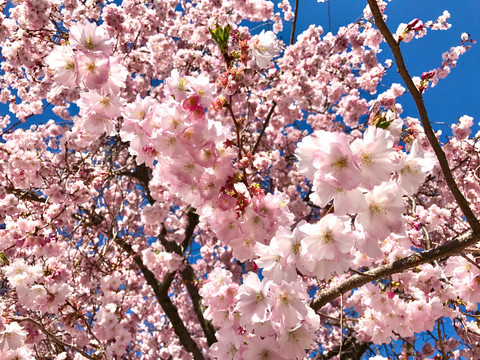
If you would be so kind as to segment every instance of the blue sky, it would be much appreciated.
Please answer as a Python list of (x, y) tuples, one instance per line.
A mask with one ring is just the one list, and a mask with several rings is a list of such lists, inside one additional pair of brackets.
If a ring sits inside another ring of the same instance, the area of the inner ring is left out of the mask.
[[(460, 37), (463, 32), (469, 33), (473, 39), (480, 41), (480, 0), (393, 0), (387, 7), (387, 24), (393, 33), (401, 22), (407, 23), (417, 17), (422, 21), (435, 20), (447, 9), (451, 15), (450, 22), (453, 26), (447, 31), (429, 31), (425, 37), (402, 45), (402, 49), (408, 70), (412, 76), (419, 76), (424, 72), (439, 67), (442, 60), (441, 55), (451, 47), (460, 45)], [(447, 78), (440, 81), (436, 87), (428, 89), (424, 95), (425, 103), (432, 123), (436, 122), (450, 124), (455, 123), (460, 116), (467, 115), (474, 117), (474, 132), (480, 130), (478, 124), (480, 120), (480, 63), (480, 42), (460, 58), (457, 65), (451, 72)], [(360, 0), (330, 0), (331, 26), (332, 33), (336, 33), (339, 28), (357, 20), (362, 14), (366, 1)], [(299, 19), (297, 25), (296, 35), (307, 29), (310, 24), (321, 25), (328, 33), (328, 3), (318, 3), (314, 0), (299, 0)], [(418, 118), (418, 114), (410, 96), (407, 92), (399, 101), (405, 107), (402, 117), (409, 116)], [(396, 82), (404, 85), (396, 71), (392, 66), (383, 86), (387, 87), (392, 83)], [(389, 49), (384, 45), (380, 59), (393, 58)], [(443, 125), (433, 124), (435, 130), (440, 129), (445, 134), (450, 133), (449, 129)], [(285, 32), (290, 33), (290, 27), (285, 25)], [(284, 35), (286, 42), (290, 35)], [(293, 8), (294, 0), (290, 0)]]

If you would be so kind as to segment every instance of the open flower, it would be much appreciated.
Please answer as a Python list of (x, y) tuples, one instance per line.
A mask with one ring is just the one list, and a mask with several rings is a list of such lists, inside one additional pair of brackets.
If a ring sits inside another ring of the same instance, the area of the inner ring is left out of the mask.
[(69, 42), (73, 48), (85, 52), (100, 52), (109, 55), (112, 48), (113, 41), (109, 37), (103, 29), (102, 27), (97, 27), (97, 24), (84, 20), (85, 21), (78, 22), (71, 27), (69, 35)]
[(393, 182), (385, 182), (378, 186), (375, 186), (373, 190), (366, 194), (365, 198), (368, 205), (368, 209), (357, 216), (355, 220), (356, 227), (365, 230), (371, 237), (382, 240), (392, 233), (401, 234), (404, 229), (402, 226), (404, 223), (402, 215), (404, 211), (404, 206), (401, 189)]
[(252, 53), (258, 67), (262, 69), (266, 68), (270, 65), (273, 58), (279, 55), (281, 51), (281, 47), (275, 35), (272, 31), (263, 31), (258, 35), (254, 36), (251, 41), (252, 41)]

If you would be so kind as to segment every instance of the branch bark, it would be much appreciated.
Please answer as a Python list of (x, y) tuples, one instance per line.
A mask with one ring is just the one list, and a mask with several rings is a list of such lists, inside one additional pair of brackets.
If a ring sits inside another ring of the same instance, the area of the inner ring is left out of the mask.
[(480, 235), (470, 231), (466, 234), (459, 237), (442, 245), (427, 251), (415, 253), (409, 256), (396, 261), (373, 269), (365, 272), (360, 275), (354, 275), (343, 282), (326, 290), (321, 291), (318, 298), (310, 305), (316, 312), (331, 301), (347, 292), (364, 285), (370, 282), (393, 274), (402, 272), (428, 262), (445, 258), (458, 254), (464, 249), (480, 241)]
[(188, 352), (192, 353), (195, 360), (204, 360), (204, 357), (202, 353), (188, 331), (178, 313), (178, 310), (171, 300), (168, 294), (168, 290), (174, 278), (174, 273), (170, 273), (165, 276), (165, 279), (161, 284), (156, 278), (152, 271), (144, 264), (142, 259), (139, 255), (135, 253), (130, 244), (126, 243), (122, 238), (116, 236), (115, 241), (125, 252), (132, 256), (136, 264), (142, 272), (147, 283), (153, 290), (161, 307), (167, 316), (180, 342)]
[(259, 147), (261, 140), (267, 128), (274, 111), (277, 104), (274, 100), (269, 112), (264, 123), (260, 133), (257, 139), (253, 149), (252, 151), (252, 155), (254, 155), (257, 151)]
[[(202, 299), (196, 286), (196, 276), (191, 266), (187, 263), (184, 268), (180, 273), (192, 301), (192, 305), (209, 345), (211, 345), (217, 341), (215, 334), (216, 330), (210, 321), (206, 320), (203, 316), (204, 310), (202, 304)], [(196, 213), (194, 208), (190, 208), (187, 214), (188, 222), (185, 232), (185, 238), (182, 244), (182, 249), (175, 242), (170, 242), (165, 238), (166, 232), (165, 227), (158, 238), (167, 251), (176, 253), (183, 257), (183, 253), (191, 243), (194, 234), (194, 230), (199, 221), (199, 217)]]
[(291, 35), (290, 38), (290, 45), (294, 44), (295, 38), (296, 25), (298, 14), (299, 0), (296, 0), (295, 5), (294, 13), (294, 17), (292, 25)]
[(18, 322), (29, 322), (37, 328), (55, 343), (63, 348), (70, 348), (82, 355), (85, 358), (91, 360), (96, 360), (97, 358), (88, 354), (84, 351), (74, 345), (65, 342), (46, 329), (41, 323), (31, 318), (25, 317), (17, 318), (11, 318), (9, 319)]
[(465, 217), (474, 233), (480, 233), (480, 223), (471, 209), (468, 202), (462, 194), (455, 181), (448, 164), (448, 161), (437, 139), (430, 123), (427, 111), (424, 104), (422, 95), (415, 85), (406, 67), (401, 51), (399, 43), (394, 38), (387, 26), (380, 11), (376, 0), (367, 0), (374, 18), (375, 25), (377, 26), (391, 49), (397, 65), (397, 69), (415, 102), (426, 136), (430, 143), (438, 160), (447, 184), (455, 199), (459, 205)]
[[(206, 320), (203, 316), (204, 310), (202, 306), (202, 299), (196, 286), (196, 276), (191, 266), (187, 262), (185, 269), (180, 272), (185, 285), (192, 301), (192, 305), (209, 345), (211, 345), (217, 341), (215, 334), (216, 330), (210, 321)], [(183, 257), (185, 251), (190, 244), (193, 238), (195, 228), (199, 221), (199, 217), (194, 208), (189, 208), (187, 213), (188, 223), (185, 232), (185, 237), (181, 247), (174, 242), (169, 241), (165, 238), (167, 230), (163, 228), (158, 238), (164, 247), (168, 252), (175, 253)], [(156, 201), (150, 196), (149, 185), (150, 176), (148, 168), (143, 163), (133, 172), (125, 174), (136, 178), (143, 186), (150, 204), (152, 204)], [(132, 249), (128, 250), (123, 245), (118, 244), (131, 255), (135, 255)], [(134, 260), (141, 269), (140, 266), (134, 256)], [(149, 285), (153, 287), (153, 280)], [(154, 279), (156, 283), (158, 281)]]

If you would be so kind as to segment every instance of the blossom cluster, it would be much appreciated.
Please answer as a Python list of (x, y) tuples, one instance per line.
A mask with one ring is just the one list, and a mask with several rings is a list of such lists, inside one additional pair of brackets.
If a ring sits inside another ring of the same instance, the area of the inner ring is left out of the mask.
[[(480, 350), (480, 329), (471, 319), (477, 312), (480, 273), (475, 244), (448, 258), (437, 259), (379, 277), (368, 271), (446, 244), (451, 239), (468, 235), (469, 226), (449, 191), (419, 120), (404, 115), (399, 100), (407, 90), (397, 83), (381, 91), (380, 85), (394, 63), (378, 61), (384, 36), (368, 19), (373, 15), (367, 6), (363, 19), (326, 35), (320, 26), (309, 26), (290, 46), (284, 46), (278, 34), (285, 21), (296, 21), (289, 1), (280, 1), (278, 13), (270, 0), (224, 1), (197, 0), (192, 2), (125, 0), (121, 5), (107, 1), (40, 1), (16, 1), (1, 12), (0, 43), (3, 54), (0, 98), (21, 121), (41, 111), (46, 100), (53, 105), (53, 113), (68, 122), (66, 126), (53, 122), (21, 130), (7, 115), (0, 121), (0, 279), (2, 286), (0, 305), (0, 358), (11, 359), (221, 359), (238, 360), (265, 359), (296, 360), (357, 350), (358, 343), (386, 346), (394, 340), (404, 341), (401, 358), (471, 357)], [(475, 214), (479, 214), (479, 134), (473, 133), (474, 118), (464, 115), (452, 127), (452, 135), (442, 147), (460, 189)], [(413, 79), (422, 92), (448, 73), (473, 42), (465, 33), (461, 45), (445, 53), (440, 68)], [(405, 43), (426, 35), (427, 29), (448, 29), (448, 12), (437, 20), (423, 23), (417, 19), (400, 26), (396, 38)], [(273, 24), (271, 31), (246, 28), (244, 20)], [(444, 319), (451, 319), (458, 338), (447, 340)], [(411, 340), (420, 333), (429, 340), (419, 345)], [(386, 2), (376, 1), (381, 11), (386, 11)]]

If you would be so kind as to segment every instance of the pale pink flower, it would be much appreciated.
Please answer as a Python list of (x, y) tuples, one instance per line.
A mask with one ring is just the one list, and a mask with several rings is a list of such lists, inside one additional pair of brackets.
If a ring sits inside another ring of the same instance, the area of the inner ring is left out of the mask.
[(70, 29), (69, 38), (69, 42), (73, 48), (85, 52), (100, 52), (109, 55), (113, 44), (113, 42), (108, 36), (102, 27), (97, 27), (97, 23), (92, 23), (84, 19), (83, 21), (75, 23)]
[(299, 229), (299, 227), (305, 223), (303, 219), (291, 232), (287, 227), (281, 226), (277, 230), (275, 236), (272, 240), (277, 238), (278, 244), (278, 251), (281, 256), (285, 259), (285, 263), (292, 269), (300, 262), (302, 254), (303, 245), (301, 241), (303, 235)]
[(355, 220), (355, 226), (359, 229), (366, 231), (371, 237), (382, 240), (392, 233), (402, 234), (404, 230), (403, 225), (404, 223), (402, 215), (405, 210), (401, 190), (394, 182), (385, 182), (377, 186), (375, 186), (373, 190), (365, 195), (368, 207), (367, 210), (358, 214)]
[(319, 173), (317, 173), (313, 181), (312, 192), (310, 199), (313, 203), (321, 207), (325, 207), (333, 198), (334, 212), (337, 215), (345, 215), (348, 213), (357, 213), (365, 210), (367, 206), (365, 200), (363, 192), (359, 189), (345, 190), (345, 189), (332, 186), (328, 183), (320, 179)]
[[(189, 112), (184, 109), (176, 103), (172, 101), (173, 102), (163, 102), (155, 106), (152, 111), (151, 116), (148, 116), (144, 121), (145, 123), (149, 122), (151, 128), (156, 128), (173, 133), (179, 134), (184, 129), (187, 122), (189, 116)], [(142, 125), (148, 128), (150, 127), (145, 124)]]
[(358, 156), (351, 151), (347, 137), (344, 133), (320, 131), (316, 131), (314, 134), (305, 138), (298, 144), (295, 153), (299, 161), (299, 171), (312, 180), (314, 174), (321, 180), (332, 186), (348, 190), (356, 188), (359, 184), (361, 180), (361, 175)]
[(295, 280), (296, 276), (295, 268), (287, 265), (285, 258), (281, 254), (280, 245), (289, 241), (282, 238), (273, 237), (268, 246), (261, 243), (256, 243), (255, 248), (255, 253), (259, 258), (255, 262), (262, 270), (262, 274), (264, 277), (279, 283), (284, 279), (288, 279)]
[(34, 357), (33, 356), (31, 348), (24, 346), (21, 347), (14, 350), (4, 352), (4, 353), (0, 352), (0, 358), (3, 360), (30, 360)]
[(245, 346), (243, 344), (247, 338), (244, 336), (236, 333), (233, 328), (222, 327), (221, 329), (217, 331), (216, 336), (218, 342), (214, 343), (210, 348), (210, 355), (219, 360), (238, 360), (242, 359), (240, 348)]
[(281, 46), (275, 35), (272, 31), (266, 31), (262, 30), (261, 34), (252, 37), (251, 42), (252, 54), (255, 60), (258, 67), (262, 69), (269, 67), (272, 62), (272, 59), (277, 56), (281, 54)]
[(184, 100), (187, 96), (187, 92), (190, 86), (189, 81), (190, 77), (180, 75), (179, 71), (177, 69), (173, 69), (170, 77), (165, 80), (167, 87), (167, 91), (174, 96), (176, 101)]
[(355, 240), (350, 230), (349, 217), (340, 218), (332, 214), (328, 214), (315, 224), (304, 224), (298, 229), (307, 235), (302, 240), (302, 242), (305, 246), (305, 252), (311, 254), (317, 260), (333, 260), (338, 253), (344, 254), (350, 252), (350, 251), (354, 244)]
[(272, 283), (270, 287), (274, 302), (272, 307), (270, 320), (274, 329), (279, 336), (298, 327), (302, 320), (306, 318), (308, 311), (306, 302), (308, 298), (304, 283), (301, 280), (298, 276), (294, 282), (287, 282), (283, 281), (279, 284)]
[(214, 166), (219, 156), (219, 153), (217, 149), (216, 145), (213, 141), (209, 141), (201, 145), (201, 147), (194, 150), (190, 152), (193, 157), (197, 163), (207, 168)]
[(198, 95), (199, 99), (199, 104), (204, 108), (208, 108), (213, 100), (213, 96), (215, 92), (215, 85), (211, 83), (209, 77), (202, 73), (195, 77), (190, 77), (190, 84), (193, 91)]
[(109, 93), (101, 92), (95, 90), (82, 93), (81, 98), (77, 103), (86, 111), (84, 112), (93, 111), (99, 115), (104, 116), (108, 118), (116, 118), (120, 116), (123, 108), (123, 102), (117, 95)]
[(118, 93), (121, 89), (125, 87), (126, 80), (129, 75), (127, 68), (120, 63), (118, 57), (111, 56), (109, 59), (110, 67), (109, 65), (108, 77), (107, 82), (103, 84), (102, 90), (112, 93)]
[(110, 62), (108, 57), (102, 54), (88, 53), (77, 52), (76, 57), (79, 81), (89, 90), (96, 89), (100, 89), (107, 81), (109, 77)]
[(3, 268), (4, 273), (7, 278), (12, 284), (21, 282), (27, 284), (31, 282), (27, 277), (28, 266), (22, 258), (16, 258), (8, 265)]
[(54, 80), (60, 85), (64, 86), (68, 88), (72, 88), (76, 86), (77, 82), (77, 67), (75, 57), (73, 52), (70, 46), (64, 45), (56, 46), (50, 54), (46, 57), (45, 61), (49, 68), (54, 69)]
[(417, 140), (415, 140), (412, 145), (409, 153), (405, 158), (400, 171), (398, 181), (399, 185), (408, 195), (412, 195), (417, 192), (421, 184), (424, 180), (428, 172), (430, 172), (437, 163), (435, 155), (433, 153), (422, 150)]
[(114, 129), (114, 125), (112, 119), (100, 114), (94, 112), (90, 112), (84, 116), (85, 119), (83, 125), (88, 132), (93, 134), (100, 135), (104, 133), (108, 136), (110, 136)]
[(363, 135), (363, 139), (356, 139), (351, 145), (352, 151), (357, 154), (360, 160), (360, 168), (362, 175), (362, 181), (361, 186), (370, 189), (384, 181), (389, 180), (393, 171), (397, 168), (400, 159), (397, 152), (394, 148), (394, 140), (389, 131), (370, 125)]
[(122, 114), (124, 118), (130, 121), (137, 123), (144, 121), (155, 108), (158, 103), (156, 100), (149, 96), (142, 98), (138, 93), (135, 99), (135, 102), (127, 104), (124, 106)]
[(22, 346), (25, 341), (27, 337), (27, 332), (16, 322), (12, 322), (6, 325), (4, 330), (0, 334), (0, 349), (2, 348), (5, 350), (15, 350)]
[(345, 217), (338, 217), (330, 213), (315, 224), (304, 224), (299, 227), (300, 232), (305, 235), (302, 240), (302, 247), (300, 260), (298, 267), (302, 273), (314, 275), (320, 279), (328, 279), (334, 273), (341, 274), (345, 272), (348, 267), (350, 257), (349, 253), (355, 242), (355, 237), (350, 229), (349, 218)]
[(256, 238), (253, 234), (245, 230), (248, 226), (244, 227), (240, 227), (235, 237), (230, 240), (229, 243), (233, 251), (234, 256), (240, 261), (246, 261), (254, 258), (255, 254), (254, 250), (257, 243)]
[(306, 326), (305, 322), (301, 322), (297, 327), (292, 330), (284, 332), (278, 339), (278, 343), (280, 352), (285, 358), (293, 360), (300, 360), (305, 358), (305, 349), (308, 349), (314, 342), (314, 331), (307, 326)]
[(250, 272), (244, 277), (243, 283), (240, 287), (236, 297), (238, 301), (237, 306), (237, 310), (242, 314), (241, 323), (246, 324), (260, 322), (264, 322), (268, 320), (270, 316), (270, 312), (273, 304), (273, 300), (269, 295), (269, 289), (271, 282), (267, 280), (261, 281), (256, 273)]
[(275, 337), (269, 336), (262, 339), (256, 337), (248, 339), (248, 343), (245, 351), (243, 352), (242, 357), (245, 360), (284, 360), (285, 358), (281, 356), (278, 351), (278, 347)]

